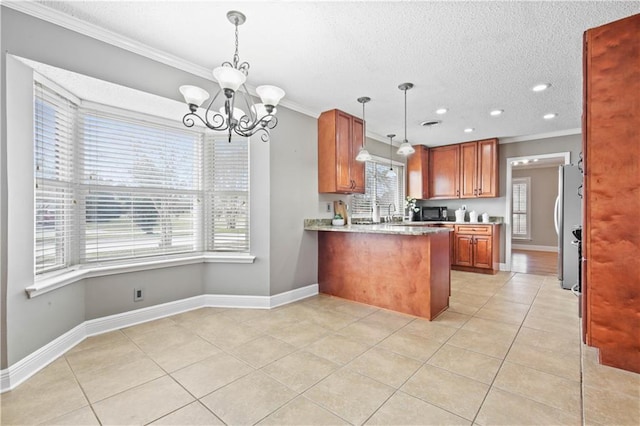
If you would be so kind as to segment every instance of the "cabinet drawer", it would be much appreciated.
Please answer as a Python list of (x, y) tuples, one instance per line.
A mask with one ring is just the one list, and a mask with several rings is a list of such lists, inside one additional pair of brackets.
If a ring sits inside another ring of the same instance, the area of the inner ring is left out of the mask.
[(455, 231), (457, 234), (478, 235), (492, 235), (492, 225), (455, 225)]

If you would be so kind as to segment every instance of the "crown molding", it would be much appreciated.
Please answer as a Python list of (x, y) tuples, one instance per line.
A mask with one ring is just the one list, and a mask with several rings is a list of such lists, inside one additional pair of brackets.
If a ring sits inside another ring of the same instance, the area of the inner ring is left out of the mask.
[(521, 142), (541, 139), (545, 139), (564, 136), (581, 134), (582, 130), (581, 128), (575, 128), (573, 129), (569, 129), (552, 132), (536, 134), (511, 137), (499, 138), (499, 143), (501, 144)]
[[(140, 42), (58, 11), (39, 3), (28, 1), (5, 1), (2, 5), (17, 11), (51, 23), (59, 26), (117, 47), (189, 73), (201, 78), (217, 83), (212, 76), (211, 70)], [(319, 117), (320, 112), (312, 110), (299, 104), (283, 98), (279, 105), (314, 118)], [(250, 95), (257, 97), (255, 87), (246, 85)]]

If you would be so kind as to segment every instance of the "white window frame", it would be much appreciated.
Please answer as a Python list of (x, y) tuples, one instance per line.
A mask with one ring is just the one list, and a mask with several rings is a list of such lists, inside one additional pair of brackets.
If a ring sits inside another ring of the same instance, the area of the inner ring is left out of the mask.
[[(399, 216), (404, 216), (404, 200), (406, 192), (406, 164), (392, 160), (391, 163), (397, 175), (398, 183), (398, 192), (397, 197), (398, 199), (395, 206), (395, 211), (390, 213)], [(357, 211), (352, 213), (352, 218), (359, 219), (372, 219), (373, 212), (371, 211), (367, 212)], [(390, 163), (388, 158), (376, 156), (372, 156), (372, 160), (367, 162), (377, 163), (383, 166), (389, 167)], [(366, 163), (365, 166), (365, 194), (355, 194), (352, 196), (351, 205), (353, 206), (355, 200), (359, 197), (370, 195), (366, 192), (370, 189), (367, 185), (368, 180), (366, 176)], [(384, 208), (388, 206), (381, 206), (380, 216), (382, 217), (386, 216), (388, 212)]]
[[(518, 178), (513, 178), (511, 190), (512, 194), (512, 204), (511, 209), (512, 219), (512, 239), (517, 240), (531, 240), (531, 177), (520, 177)], [(526, 191), (527, 192), (526, 207), (524, 211), (518, 211), (514, 208), (515, 198), (512, 193), (517, 185), (525, 185)], [(515, 219), (516, 215), (524, 215), (526, 218), (526, 234), (515, 234)]]

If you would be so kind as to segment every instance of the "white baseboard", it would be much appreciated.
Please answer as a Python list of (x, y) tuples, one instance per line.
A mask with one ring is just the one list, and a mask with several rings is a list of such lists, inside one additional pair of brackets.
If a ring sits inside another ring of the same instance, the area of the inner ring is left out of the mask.
[(214, 295), (210, 294), (197, 296), (189, 298), (86, 321), (20, 360), (6, 369), (0, 371), (0, 393), (13, 389), (81, 342), (87, 337), (96, 335), (204, 307), (251, 308), (268, 309), (280, 306), (318, 294), (318, 283), (271, 296)]
[(517, 244), (512, 244), (512, 249), (528, 250), (533, 251), (554, 252), (558, 252), (558, 247), (556, 246), (545, 246), (537, 245)]

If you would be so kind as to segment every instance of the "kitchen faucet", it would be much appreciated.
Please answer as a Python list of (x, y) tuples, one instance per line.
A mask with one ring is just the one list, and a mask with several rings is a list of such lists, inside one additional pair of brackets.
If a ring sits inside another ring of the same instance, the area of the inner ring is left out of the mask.
[[(396, 210), (395, 204), (394, 203), (390, 203), (388, 206), (388, 214), (386, 218), (386, 222), (391, 222), (393, 219), (392, 211), (395, 212)], [(393, 207), (393, 211), (392, 209)]]

